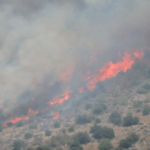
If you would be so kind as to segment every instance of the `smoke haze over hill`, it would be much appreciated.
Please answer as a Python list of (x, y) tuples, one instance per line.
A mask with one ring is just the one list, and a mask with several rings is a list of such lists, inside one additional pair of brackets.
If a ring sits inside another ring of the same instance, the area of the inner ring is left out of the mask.
[[(86, 74), (89, 68), (95, 70), (101, 68), (107, 62), (112, 61), (117, 61), (120, 59), (119, 52), (123, 56), (125, 51), (132, 49), (140, 49), (149, 45), (150, 30), (149, 29), (150, 12), (149, 7), (150, 2), (148, 0), (144, 1), (139, 0), (133, 1), (126, 0), (121, 1), (117, 0), (113, 1), (105, 0), (81, 0), (83, 1), (75, 0), (67, 0), (61, 1), (45, 0), (41, 1), (37, 0), (0, 0), (0, 73), (0, 86), (1, 90), (0, 99), (0, 104), (17, 99), (22, 103), (22, 99), (18, 97), (23, 93), (26, 93), (23, 95), (30, 95), (30, 90), (34, 89), (34, 86), (40, 83), (47, 82), (52, 84), (60, 79), (66, 71), (70, 75), (74, 72), (82, 75)], [(33, 93), (35, 96), (44, 90), (49, 87), (41, 87)], [(65, 87), (59, 88), (62, 85), (53, 88), (59, 91)], [(96, 63), (92, 66), (89, 65), (97, 59)], [(76, 77), (72, 77), (76, 81), (77, 81)], [(76, 86), (75, 84), (71, 86)]]

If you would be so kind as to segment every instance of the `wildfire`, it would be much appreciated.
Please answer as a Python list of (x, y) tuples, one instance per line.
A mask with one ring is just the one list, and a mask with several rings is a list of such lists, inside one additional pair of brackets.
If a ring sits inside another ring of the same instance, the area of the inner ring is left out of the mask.
[[(126, 72), (129, 68), (130, 70), (132, 66), (135, 62), (135, 59), (131, 54), (127, 53), (125, 53), (125, 55), (122, 60), (122, 61), (115, 63), (114, 64), (111, 60), (110, 62), (105, 64), (99, 72), (98, 74), (94, 75), (92, 81), (90, 81), (87, 85), (88, 89), (92, 91), (96, 86), (96, 84), (100, 81), (104, 81), (111, 78), (115, 77), (119, 72)], [(143, 52), (140, 53), (136, 52), (135, 51), (134, 56), (139, 59), (143, 58), (144, 54)]]
[(34, 112), (31, 108), (29, 108), (27, 116), (23, 116), (23, 115), (20, 117), (11, 118), (4, 123), (4, 127), (5, 125), (6, 127), (7, 123), (12, 122), (13, 124), (18, 122), (22, 120), (28, 120), (30, 117), (36, 115), (34, 114), (38, 114), (38, 110)]
[(59, 119), (60, 115), (59, 117), (59, 112), (56, 112), (53, 116), (53, 120)]
[(83, 93), (84, 89), (83, 87), (79, 88), (78, 90), (80, 94)]
[(73, 72), (74, 68), (74, 63), (66, 72), (62, 74), (59, 80), (60, 81), (66, 82), (70, 81), (70, 80), (72, 77)]
[(55, 97), (52, 101), (48, 102), (49, 105), (52, 106), (55, 104), (61, 104), (65, 102), (63, 101), (67, 101), (69, 98), (70, 97), (69, 94), (71, 91), (68, 90), (63, 94)]

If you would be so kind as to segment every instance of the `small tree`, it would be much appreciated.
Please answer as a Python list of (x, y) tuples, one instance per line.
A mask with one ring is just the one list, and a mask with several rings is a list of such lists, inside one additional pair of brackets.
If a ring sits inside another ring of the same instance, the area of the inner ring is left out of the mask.
[(95, 114), (99, 114), (103, 112), (103, 111), (107, 109), (107, 106), (103, 104), (101, 105), (96, 105), (93, 109), (93, 113)]
[(87, 103), (85, 106), (86, 111), (87, 110), (92, 108), (92, 104)]
[(2, 132), (3, 128), (3, 127), (0, 123), (0, 132)]
[(23, 126), (23, 122), (21, 121), (17, 123), (16, 126), (17, 127), (19, 127)]
[(70, 145), (70, 149), (73, 150), (83, 150), (83, 149), (79, 142), (77, 141), (73, 141)]
[(95, 124), (97, 124), (101, 123), (101, 119), (97, 118), (95, 120)]
[(62, 133), (66, 134), (64, 133), (66, 133), (66, 129), (63, 128), (62, 131)]
[(32, 123), (29, 125), (30, 129), (37, 129), (37, 125), (38, 124)]
[(134, 117), (130, 114), (128, 115), (125, 117), (124, 116), (123, 122), (123, 126), (125, 126), (128, 127), (126, 126), (137, 125), (139, 122), (139, 118), (138, 117)]
[(46, 130), (45, 132), (45, 136), (51, 136), (51, 131), (50, 130)]
[(80, 132), (76, 134), (74, 138), (77, 142), (78, 140), (80, 144), (86, 144), (90, 142), (91, 140), (88, 133), (86, 132)]
[(114, 130), (111, 128), (105, 127), (107, 126), (103, 127), (99, 126), (95, 125), (96, 126), (91, 127), (90, 133), (92, 133), (94, 138), (96, 139), (100, 139), (105, 138), (111, 139), (115, 137)]
[(102, 139), (100, 142), (100, 144), (98, 148), (100, 150), (110, 150), (114, 147), (113, 146), (111, 143), (109, 139)]
[(69, 127), (68, 132), (74, 132), (75, 128), (74, 130), (74, 126), (70, 126), (72, 127)]
[(126, 139), (122, 139), (119, 143), (119, 147), (128, 149), (131, 145), (135, 143), (139, 140), (139, 136), (134, 133), (131, 133)]
[(61, 124), (59, 121), (55, 121), (53, 125), (54, 125), (54, 128), (58, 128), (62, 125)]
[(149, 106), (145, 106), (143, 110), (143, 116), (148, 115), (150, 111), (150, 107)]
[(27, 132), (24, 136), (25, 139), (28, 139), (32, 138), (32, 134), (29, 132)]
[(19, 150), (25, 146), (25, 142), (21, 140), (15, 140), (13, 143), (13, 150)]
[(75, 120), (76, 124), (83, 124), (90, 123), (92, 119), (90, 115), (89, 117), (87, 114), (82, 114), (78, 116)]
[(120, 125), (122, 120), (121, 119), (121, 114), (119, 112), (115, 111), (114, 112), (113, 111), (109, 117), (109, 121), (115, 125)]
[(35, 149), (38, 150), (50, 150), (52, 149), (47, 146), (39, 146)]
[(6, 125), (10, 127), (14, 125), (13, 124), (12, 122), (8, 122)]

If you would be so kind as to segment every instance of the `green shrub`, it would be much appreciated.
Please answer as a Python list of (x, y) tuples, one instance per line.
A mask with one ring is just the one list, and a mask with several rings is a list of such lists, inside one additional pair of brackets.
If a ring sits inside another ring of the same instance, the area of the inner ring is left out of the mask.
[(91, 127), (90, 133), (92, 133), (94, 138), (96, 139), (100, 139), (105, 138), (111, 139), (115, 137), (114, 130), (111, 128), (105, 127), (107, 126), (103, 127), (99, 126), (95, 125), (96, 126)]
[(133, 107), (136, 108), (143, 106), (142, 105), (142, 101), (136, 101), (133, 103)]
[(14, 125), (13, 124), (12, 122), (8, 122), (6, 125), (10, 127)]
[(23, 122), (21, 121), (17, 123), (16, 126), (17, 127), (19, 127), (23, 126)]
[(144, 83), (137, 91), (138, 94), (145, 94), (149, 92), (150, 90), (150, 83)]
[(134, 117), (130, 114), (128, 115), (125, 117), (124, 116), (123, 122), (123, 126), (127, 126), (125, 127), (129, 126), (136, 125), (139, 123), (139, 118), (138, 117)]
[(101, 119), (97, 118), (95, 120), (95, 124), (97, 124), (101, 123)]
[(37, 125), (38, 124), (32, 123), (29, 125), (30, 129), (37, 129)]
[(147, 73), (147, 77), (150, 78), (150, 68)]
[(2, 132), (3, 128), (3, 127), (0, 123), (0, 132)]
[(139, 140), (139, 136), (134, 133), (131, 133), (126, 139), (122, 139), (119, 143), (119, 147), (128, 149), (131, 145), (135, 143)]
[(150, 107), (149, 106), (145, 106), (143, 110), (143, 116), (148, 115), (150, 111)]
[(46, 130), (45, 132), (45, 136), (51, 136), (51, 131), (50, 130)]
[(27, 132), (24, 136), (25, 139), (28, 139), (32, 138), (32, 134), (29, 132)]
[(109, 121), (115, 125), (120, 125), (122, 121), (121, 116), (121, 114), (119, 112), (115, 111), (114, 112), (113, 111), (109, 117)]
[(123, 148), (122, 147), (118, 147), (113, 150), (123, 150)]
[(15, 140), (13, 143), (13, 150), (19, 150), (25, 146), (25, 142), (21, 140)]
[(82, 114), (78, 116), (75, 120), (76, 124), (83, 124), (90, 123), (92, 119), (90, 115), (89, 117), (87, 114)]
[(68, 144), (69, 142), (69, 136), (65, 134), (61, 134), (63, 135), (52, 136), (50, 143), (51, 148), (52, 147), (56, 147), (62, 145)]
[(96, 105), (93, 109), (92, 112), (95, 114), (99, 114), (103, 112), (103, 111), (107, 109), (107, 106), (104, 104), (100, 105)]
[(75, 141), (79, 141), (80, 144), (86, 144), (90, 142), (91, 140), (88, 133), (86, 132), (81, 132), (77, 133), (74, 137)]
[(83, 149), (79, 142), (77, 141), (73, 141), (70, 145), (70, 149), (73, 150), (83, 150)]
[(70, 126), (72, 127), (69, 127), (68, 132), (74, 132), (75, 128), (74, 130), (74, 126)]
[(50, 150), (52, 149), (47, 146), (39, 146), (35, 149), (38, 150)]
[(98, 148), (98, 150), (110, 150), (114, 147), (113, 146), (110, 141), (109, 139), (102, 139), (100, 142), (100, 144)]
[(60, 128), (61, 124), (59, 121), (55, 121), (53, 125), (55, 129), (56, 128)]
[(42, 145), (43, 143), (43, 138), (41, 137), (35, 137), (33, 142), (33, 146), (38, 145)]
[(62, 129), (62, 133), (66, 134), (64, 133), (66, 133), (66, 129)]
[(87, 110), (92, 108), (92, 104), (87, 103), (85, 106), (86, 111)]

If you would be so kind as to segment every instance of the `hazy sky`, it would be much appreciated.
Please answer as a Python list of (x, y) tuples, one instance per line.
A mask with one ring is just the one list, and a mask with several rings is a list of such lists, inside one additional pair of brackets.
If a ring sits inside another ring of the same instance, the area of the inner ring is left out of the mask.
[(56, 80), (63, 71), (64, 66), (67, 67), (75, 63), (82, 52), (93, 55), (94, 50), (101, 52), (107, 53), (108, 57), (114, 52), (119, 51), (124, 51), (130, 48), (140, 48), (145, 46), (149, 46), (150, 28), (149, 24), (150, 20), (150, 1), (148, 0), (96, 0), (29, 0), (0, 0), (0, 92), (0, 103), (18, 96), (23, 91), (32, 87), (37, 82), (42, 81), (45, 75), (51, 73), (55, 77), (51, 80)]

